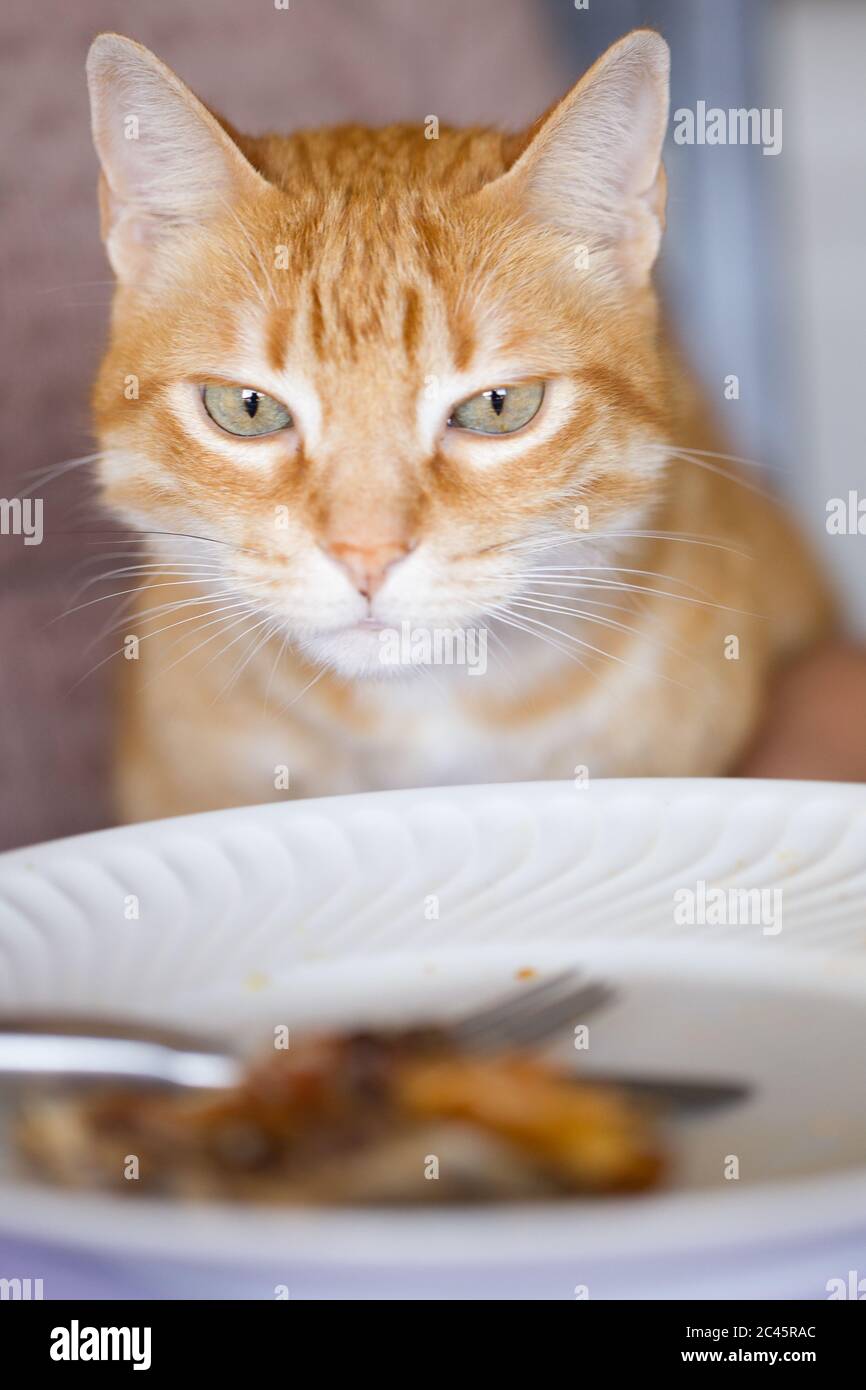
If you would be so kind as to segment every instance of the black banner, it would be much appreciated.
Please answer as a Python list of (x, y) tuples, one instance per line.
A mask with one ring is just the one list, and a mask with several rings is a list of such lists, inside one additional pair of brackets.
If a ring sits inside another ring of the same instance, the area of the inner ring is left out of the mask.
[[(0, 1306), (3, 1351), (26, 1375), (31, 1369), (61, 1375), (98, 1373), (99, 1368), (148, 1374), (187, 1370), (240, 1374), (279, 1357), (285, 1367), (286, 1335), (296, 1336), (307, 1325), (311, 1310), (307, 1301), (240, 1302), (215, 1306), (202, 1302), (33, 1302), (6, 1300)], [(835, 1302), (586, 1302), (575, 1303), (562, 1326), (571, 1336), (578, 1335), (581, 1363), (588, 1356), (603, 1357), (609, 1370), (638, 1368), (644, 1371), (703, 1365), (811, 1366), (824, 1372), (850, 1364), (862, 1351), (864, 1324), (858, 1310), (836, 1306)], [(429, 1376), (431, 1343), (424, 1338), (424, 1372)]]

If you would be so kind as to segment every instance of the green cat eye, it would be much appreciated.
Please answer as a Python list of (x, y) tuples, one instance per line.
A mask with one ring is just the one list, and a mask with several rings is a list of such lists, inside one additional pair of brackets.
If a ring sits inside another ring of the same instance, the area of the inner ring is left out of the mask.
[(255, 389), (232, 386), (209, 386), (204, 387), (203, 400), (206, 411), (218, 426), (232, 435), (248, 437), (268, 435), (284, 429), (291, 425), (292, 418), (289, 412), (280, 402)]
[(488, 389), (458, 405), (453, 411), (448, 425), (487, 435), (496, 435), (513, 433), (525, 425), (535, 416), (541, 405), (544, 395), (544, 386), (537, 382)]

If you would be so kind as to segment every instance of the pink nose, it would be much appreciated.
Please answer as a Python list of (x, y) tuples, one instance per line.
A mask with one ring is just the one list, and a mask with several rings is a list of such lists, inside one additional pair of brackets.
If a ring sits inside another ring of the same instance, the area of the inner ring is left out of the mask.
[(393, 541), (362, 545), (351, 542), (332, 541), (325, 546), (329, 554), (345, 569), (357, 589), (364, 597), (371, 599), (383, 583), (389, 570), (409, 553), (411, 546), (407, 541)]

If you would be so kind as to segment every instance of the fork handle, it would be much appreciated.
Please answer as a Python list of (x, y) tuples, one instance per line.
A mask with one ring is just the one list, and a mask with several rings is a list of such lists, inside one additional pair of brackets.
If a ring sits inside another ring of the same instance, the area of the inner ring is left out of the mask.
[(0, 1085), (6, 1082), (25, 1083), (79, 1080), (206, 1090), (223, 1089), (237, 1084), (241, 1072), (237, 1061), (225, 1054), (202, 1047), (178, 1047), (156, 1036), (118, 1036), (118, 1028), (108, 1025), (105, 1032), (97, 1025), (44, 1023), (8, 1020), (0, 1022)]

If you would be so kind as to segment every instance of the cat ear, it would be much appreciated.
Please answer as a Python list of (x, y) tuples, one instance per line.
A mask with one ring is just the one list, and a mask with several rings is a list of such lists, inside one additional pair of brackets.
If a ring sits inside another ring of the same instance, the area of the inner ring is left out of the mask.
[(102, 232), (110, 262), (120, 280), (128, 282), (141, 276), (159, 239), (183, 227), (204, 222), (244, 195), (268, 187), (217, 120), (171, 71), (142, 45), (116, 34), (102, 34), (93, 42), (87, 59), (93, 138), (101, 162), (100, 201)]
[(652, 30), (636, 30), (609, 48), (562, 101), (538, 124), (512, 168), (482, 192), (489, 197), (516, 200), (520, 211), (535, 220), (573, 234), (578, 245), (586, 245), (591, 267), (593, 250), (604, 252), (603, 262), (630, 284), (644, 283), (656, 257), (664, 225), (665, 178), (661, 154), (668, 119), (670, 54), (665, 40)]

